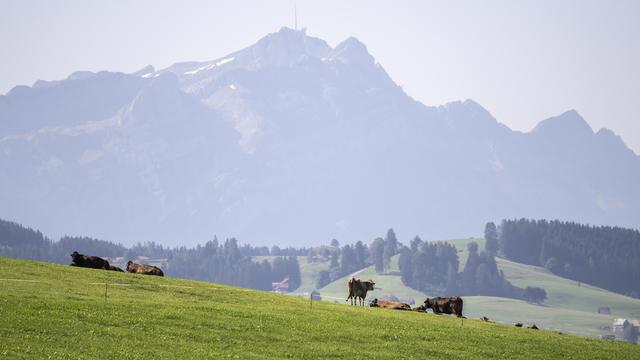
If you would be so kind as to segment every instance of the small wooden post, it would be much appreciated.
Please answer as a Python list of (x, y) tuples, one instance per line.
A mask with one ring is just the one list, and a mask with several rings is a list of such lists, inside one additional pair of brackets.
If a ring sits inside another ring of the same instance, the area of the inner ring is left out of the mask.
[(108, 287), (108, 283), (105, 282), (105, 291), (104, 298), (106, 304), (107, 301)]
[(310, 295), (310, 309), (312, 309), (313, 297), (313, 292), (311, 292)]

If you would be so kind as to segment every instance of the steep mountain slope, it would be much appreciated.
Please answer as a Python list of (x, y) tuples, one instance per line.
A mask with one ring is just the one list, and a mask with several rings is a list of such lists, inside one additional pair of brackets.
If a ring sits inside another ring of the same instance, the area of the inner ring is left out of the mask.
[(640, 159), (607, 129), (595, 133), (574, 110), (542, 122), (534, 131), (525, 134), (509, 130), (471, 99), (431, 108), (413, 100), (394, 82), (357, 39), (350, 38), (334, 47), (303, 32), (284, 28), (249, 47), (213, 61), (180, 63), (158, 71), (150, 66), (134, 74), (80, 73), (61, 81), (16, 88), (0, 100), (0, 217), (37, 225), (47, 233), (58, 236), (64, 230), (128, 243), (151, 240), (174, 244), (196, 244), (217, 234), (256, 244), (312, 244), (332, 238), (368, 240), (392, 226), (402, 234), (446, 238), (476, 234), (488, 220), (509, 217), (557, 218), (588, 223), (640, 227)]

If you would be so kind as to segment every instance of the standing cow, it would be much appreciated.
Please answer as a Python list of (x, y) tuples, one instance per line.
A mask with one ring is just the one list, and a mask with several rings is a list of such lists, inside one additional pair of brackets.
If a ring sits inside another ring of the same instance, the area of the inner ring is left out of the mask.
[(424, 303), (426, 309), (431, 308), (435, 314), (453, 314), (459, 317), (463, 317), (462, 313), (463, 309), (463, 301), (461, 297), (443, 297), (427, 298)]
[(110, 269), (110, 265), (108, 261), (99, 257), (95, 256), (86, 256), (81, 254), (76, 251), (69, 255), (71, 256), (72, 260), (71, 266), (109, 270)]
[(164, 276), (163, 271), (158, 267), (150, 265), (133, 263), (132, 261), (128, 261), (126, 268), (128, 272), (132, 273), (136, 273), (149, 275)]
[[(345, 301), (351, 300), (351, 305), (357, 305), (359, 298), (360, 300), (360, 305), (364, 307), (364, 301), (366, 297), (368, 291), (373, 291), (375, 284), (372, 280), (364, 281), (355, 278), (351, 278), (348, 283), (349, 292), (349, 296)], [(355, 304), (353, 303), (355, 299)]]

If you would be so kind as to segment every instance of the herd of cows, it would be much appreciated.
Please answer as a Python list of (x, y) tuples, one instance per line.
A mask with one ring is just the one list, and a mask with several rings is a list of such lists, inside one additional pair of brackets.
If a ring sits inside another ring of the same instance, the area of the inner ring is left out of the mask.
[[(121, 268), (110, 264), (107, 260), (96, 256), (87, 256), (74, 251), (71, 255), (72, 261), (71, 266), (99, 269), (109, 270), (113, 271), (124, 272)], [(158, 267), (150, 265), (133, 263), (132, 261), (128, 261), (126, 267), (127, 272), (149, 275), (164, 276), (163, 271)]]
[[(458, 317), (464, 317), (462, 313), (463, 307), (463, 301), (461, 297), (456, 296), (454, 297), (443, 297), (427, 298), (422, 305), (412, 309), (409, 304), (398, 302), (373, 299), (369, 306), (399, 310), (408, 310), (422, 312), (426, 312), (427, 309), (432, 309), (435, 314), (452, 314)], [(345, 301), (351, 300), (351, 305), (357, 305), (364, 306), (364, 301), (368, 291), (374, 290), (375, 284), (372, 280), (364, 281), (352, 277), (348, 282), (348, 287), (349, 295)]]
[[(432, 309), (434, 314), (452, 314), (460, 318), (465, 318), (463, 315), (463, 298), (456, 296), (452, 297), (443, 297), (427, 298), (423, 305), (413, 308), (408, 304), (399, 302), (373, 299), (368, 306), (398, 310), (404, 310), (422, 312), (427, 312), (427, 309)], [(375, 284), (372, 280), (364, 281), (352, 277), (348, 282), (348, 289), (349, 293), (346, 301), (351, 301), (351, 305), (358, 305), (363, 306), (368, 292), (374, 290)], [(121, 268), (110, 264), (107, 260), (96, 256), (87, 256), (74, 251), (71, 255), (72, 261), (71, 266), (99, 269), (124, 272)], [(163, 271), (158, 267), (145, 264), (138, 264), (128, 260), (126, 268), (127, 272), (149, 275), (164, 276)], [(482, 321), (493, 323), (489, 318), (483, 316), (479, 319)], [(527, 327), (531, 329), (537, 329), (539, 328), (534, 324)], [(517, 322), (516, 327), (523, 327), (523, 324)]]
[[(369, 306), (396, 310), (404, 310), (422, 312), (427, 312), (427, 309), (432, 309), (434, 314), (452, 314), (460, 318), (467, 318), (463, 316), (463, 298), (456, 296), (451, 297), (441, 297), (427, 298), (423, 305), (413, 308), (408, 304), (400, 302), (374, 299), (370, 302)], [(375, 283), (372, 280), (364, 281), (352, 277), (348, 282), (348, 288), (349, 294), (346, 301), (351, 300), (351, 305), (357, 305), (364, 306), (364, 301), (368, 291), (374, 290)], [(496, 323), (485, 316), (479, 318), (482, 322)], [(530, 329), (536, 330), (539, 328), (534, 324), (527, 326)], [(515, 327), (523, 327), (523, 323), (516, 323)]]

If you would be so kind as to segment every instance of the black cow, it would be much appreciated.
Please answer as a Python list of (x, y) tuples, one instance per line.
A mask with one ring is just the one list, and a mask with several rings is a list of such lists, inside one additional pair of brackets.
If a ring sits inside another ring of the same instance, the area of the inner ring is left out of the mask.
[(462, 298), (455, 296), (457, 297), (445, 297), (427, 298), (424, 303), (426, 309), (431, 308), (435, 314), (453, 314), (459, 317), (463, 317), (462, 313), (463, 307), (463, 302)]
[(76, 251), (69, 255), (71, 256), (72, 260), (71, 266), (109, 270), (110, 269), (110, 265), (108, 261), (99, 257), (95, 256), (88, 256), (80, 254)]

